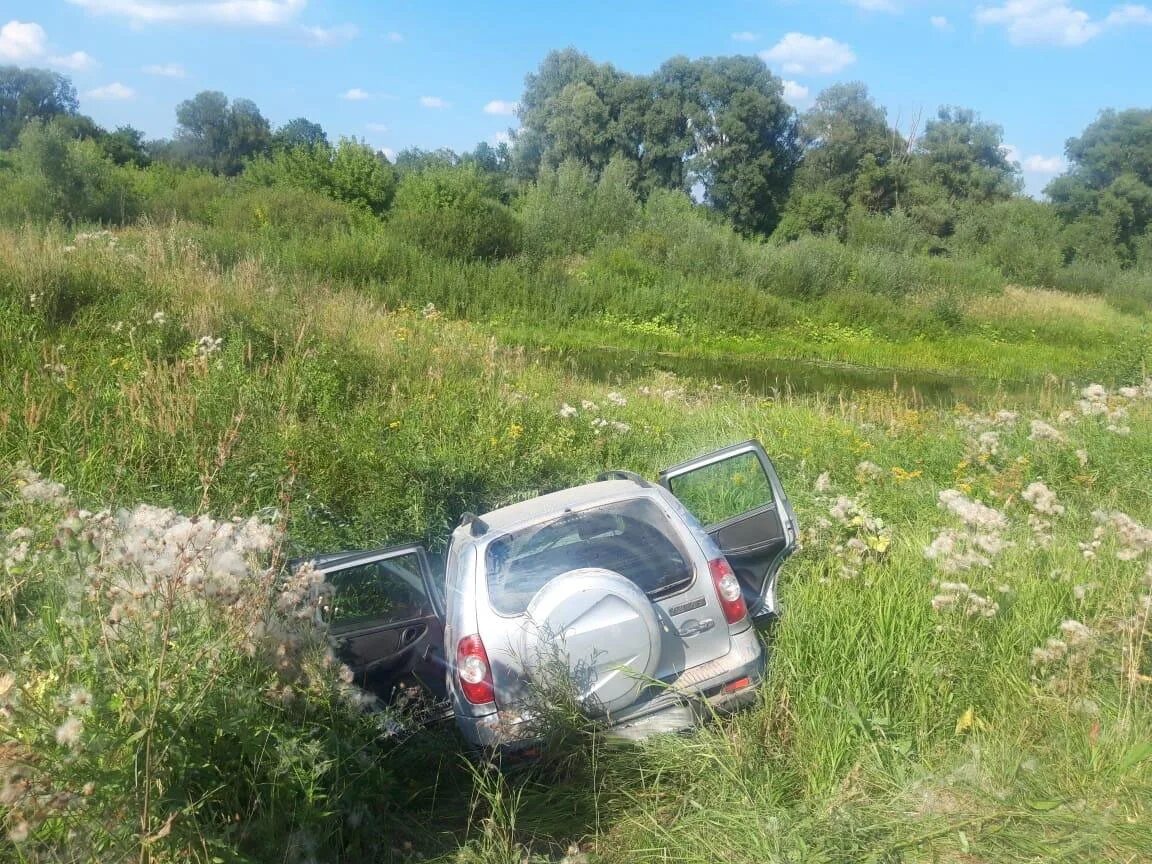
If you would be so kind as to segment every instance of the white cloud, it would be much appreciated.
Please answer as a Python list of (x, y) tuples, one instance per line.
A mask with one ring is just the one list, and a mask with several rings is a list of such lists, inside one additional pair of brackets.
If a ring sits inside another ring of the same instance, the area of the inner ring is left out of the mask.
[(277, 25), (293, 21), (306, 5), (307, 0), (184, 0), (180, 2), (165, 0), (67, 0), (95, 14), (124, 17), (136, 24), (163, 23), (215, 23), (249, 25)]
[(1025, 155), (1015, 145), (1005, 144), (1002, 149), (1008, 161), (1018, 163), (1025, 174), (1052, 176), (1064, 172), (1069, 164), (1063, 156), (1046, 156), (1037, 154)]
[(317, 45), (324, 46), (339, 44), (352, 40), (359, 35), (359, 30), (355, 25), (345, 24), (329, 28), (314, 26), (301, 27), (301, 31), (308, 40)]
[(936, 29), (942, 31), (951, 31), (952, 25), (946, 16), (935, 15), (929, 19), (932, 26)]
[(85, 98), (102, 101), (124, 101), (134, 99), (136, 94), (134, 90), (119, 82), (113, 82), (113, 83), (92, 89), (83, 94)]
[(389, 132), (390, 128), (387, 124), (374, 122), (372, 123), (367, 123), (365, 127), (370, 131), (382, 134)]
[(754, 42), (760, 40), (760, 34), (749, 31), (732, 32), (731, 36), (732, 40), (740, 42)]
[(96, 68), (99, 64), (92, 56), (83, 51), (77, 51), (66, 55), (50, 57), (48, 61), (51, 65), (73, 71), (84, 71)]
[(395, 43), (400, 43), (404, 41), (404, 36), (400, 33), (395, 31), (391, 31), (385, 34), (385, 39), (390, 42)]
[(787, 34), (775, 45), (758, 55), (766, 62), (777, 65), (787, 74), (833, 74), (856, 62), (856, 55), (848, 45), (826, 36), (818, 37), (792, 32)]
[(511, 134), (507, 131), (501, 131), (494, 134), (490, 140), (490, 141), (494, 146), (498, 146), (502, 144), (511, 144), (512, 140)]
[(1128, 4), (1114, 9), (1105, 19), (1105, 26), (1123, 26), (1129, 24), (1152, 24), (1152, 10), (1142, 5)]
[(147, 74), (155, 76), (181, 79), (187, 76), (186, 68), (182, 65), (177, 63), (168, 63), (166, 64), (154, 64), (143, 67), (143, 71)]
[(360, 88), (351, 88), (342, 94), (341, 98), (348, 101), (364, 101), (372, 98), (370, 93)]
[(394, 149), (385, 147), (386, 148), (381, 148), (381, 151), (390, 162), (394, 162), (396, 158), (397, 153)]
[(515, 102), (502, 100), (492, 100), (485, 105), (483, 109), (484, 113), (495, 115), (508, 116), (515, 115), (519, 105)]
[(49, 55), (47, 34), (42, 26), (34, 22), (23, 22), (13, 19), (0, 27), (0, 61), (23, 63), (37, 62), (72, 71), (83, 71), (95, 68), (99, 63), (85, 51), (77, 51), (62, 55)]
[(974, 12), (977, 23), (1003, 26), (1011, 43), (1018, 45), (1078, 46), (1095, 38), (1108, 29), (1137, 24), (1152, 25), (1152, 10), (1143, 5), (1129, 4), (1116, 7), (1103, 19), (1093, 19), (1089, 13), (1073, 6), (1069, 0), (1008, 0), (1000, 6), (981, 6)]
[(1061, 156), (1030, 155), (1021, 162), (1022, 167), (1025, 172), (1037, 174), (1052, 175), (1064, 172), (1067, 167), (1067, 161)]
[(13, 61), (17, 63), (37, 59), (43, 56), (46, 51), (47, 33), (38, 23), (11, 20), (0, 29), (0, 60)]
[(901, 4), (892, 0), (845, 0), (849, 4), (865, 11), (897, 12), (901, 11)]
[(450, 103), (440, 97), (434, 96), (422, 96), (419, 101), (422, 106), (431, 109), (441, 109), (449, 107)]
[(810, 93), (809, 88), (797, 82), (787, 79), (783, 81), (783, 97), (785, 101), (794, 107), (804, 104), (809, 99)]

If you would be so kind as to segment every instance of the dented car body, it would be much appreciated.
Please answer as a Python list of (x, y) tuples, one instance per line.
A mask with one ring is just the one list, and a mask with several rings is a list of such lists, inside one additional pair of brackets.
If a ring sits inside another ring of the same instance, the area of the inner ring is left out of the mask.
[(527, 746), (538, 737), (544, 700), (567, 694), (576, 710), (601, 722), (612, 734), (631, 738), (690, 728), (702, 718), (753, 702), (765, 670), (765, 652), (752, 621), (779, 613), (776, 587), (779, 568), (796, 546), (797, 522), (770, 459), (758, 442), (748, 441), (669, 468), (653, 483), (628, 472), (611, 472), (594, 482), (545, 495), (464, 520), (454, 532), (442, 565), (417, 545), (313, 558), (334, 589), (329, 615), (331, 632), (360, 682), (383, 697), (418, 686), (440, 700), (471, 744), (509, 750)]

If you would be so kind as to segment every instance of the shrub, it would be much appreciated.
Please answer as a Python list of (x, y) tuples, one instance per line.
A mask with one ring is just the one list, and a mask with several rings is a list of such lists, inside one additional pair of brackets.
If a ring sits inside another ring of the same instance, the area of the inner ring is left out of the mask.
[(143, 212), (156, 221), (189, 220), (204, 223), (211, 222), (216, 210), (229, 188), (229, 181), (204, 170), (193, 168), (181, 169), (162, 162), (155, 162), (147, 169), (135, 173), (136, 186), (142, 201)]
[(400, 184), (389, 224), (396, 234), (438, 255), (450, 258), (473, 259), (495, 259), (516, 255), (521, 249), (521, 226), (512, 211), (495, 199), (488, 180), (473, 166), (435, 167), (406, 175)]
[(1018, 199), (968, 208), (958, 223), (952, 243), (954, 249), (966, 256), (983, 259), (999, 269), (1006, 279), (1019, 284), (1042, 286), (1051, 286), (1062, 263), (1059, 221), (1050, 207), (1032, 200)]
[(521, 207), (521, 216), (524, 226), (524, 247), (532, 256), (563, 255), (589, 251), (604, 237), (624, 235), (633, 228), (640, 214), (640, 208), (633, 190), (632, 167), (623, 159), (612, 159), (597, 182), (589, 169), (574, 160), (565, 161), (555, 170), (544, 169), (535, 185), (530, 188)]
[(276, 151), (271, 157), (261, 157), (250, 162), (243, 175), (243, 181), (261, 187), (281, 186), (292, 187), (318, 193), (379, 216), (385, 213), (392, 202), (396, 189), (395, 173), (387, 160), (363, 143), (343, 137), (335, 147), (322, 143)]
[(58, 123), (33, 121), (23, 128), (12, 156), (10, 187), (0, 201), (0, 217), (14, 221), (25, 218), (40, 221), (59, 219), (72, 223), (83, 222), (125, 223), (134, 219), (140, 209), (130, 170), (116, 166), (93, 140), (74, 140)]
[(216, 226), (234, 232), (266, 231), (283, 237), (316, 235), (327, 236), (349, 228), (359, 222), (358, 211), (350, 206), (330, 199), (319, 193), (291, 187), (267, 187), (248, 190), (227, 198), (219, 204), (213, 221)]

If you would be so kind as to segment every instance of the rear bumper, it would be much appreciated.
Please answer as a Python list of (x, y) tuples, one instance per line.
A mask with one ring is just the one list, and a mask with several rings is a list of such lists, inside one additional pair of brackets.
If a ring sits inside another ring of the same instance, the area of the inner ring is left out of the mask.
[[(658, 734), (688, 731), (714, 716), (727, 714), (755, 703), (759, 689), (765, 677), (766, 655), (754, 628), (750, 627), (745, 631), (732, 637), (732, 649), (725, 656), (685, 672), (673, 684), (651, 688), (651, 696), (604, 720), (604, 732), (608, 737), (625, 740), (640, 740)], [(534, 726), (522, 711), (502, 710), (483, 717), (457, 716), (457, 721), (465, 738), (475, 747), (505, 751), (526, 749), (539, 743)], [(726, 693), (725, 686), (739, 684)]]

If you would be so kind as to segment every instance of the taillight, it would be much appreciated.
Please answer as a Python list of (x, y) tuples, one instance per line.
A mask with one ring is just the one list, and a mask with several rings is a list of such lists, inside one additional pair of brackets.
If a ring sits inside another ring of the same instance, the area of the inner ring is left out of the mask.
[(471, 635), (461, 639), (458, 645), (456, 659), (456, 670), (461, 689), (468, 702), (478, 705), (494, 702), (494, 691), (491, 669), (485, 648), (479, 635)]
[(740, 584), (726, 558), (719, 558), (709, 562), (709, 567), (716, 590), (726, 619), (729, 625), (737, 623), (746, 617), (747, 611)]

